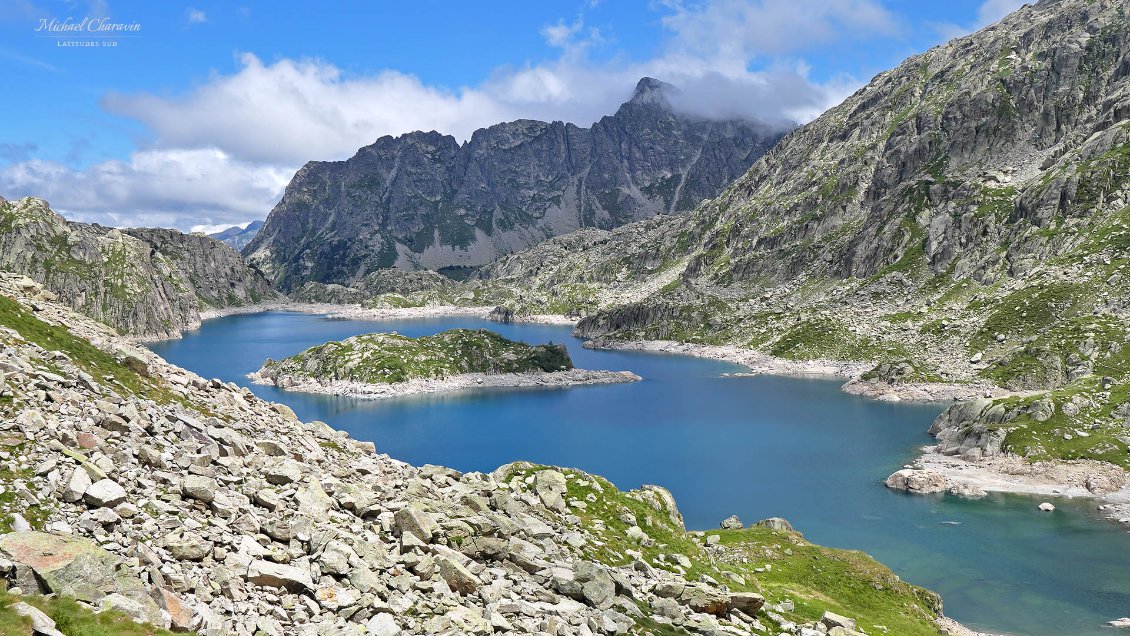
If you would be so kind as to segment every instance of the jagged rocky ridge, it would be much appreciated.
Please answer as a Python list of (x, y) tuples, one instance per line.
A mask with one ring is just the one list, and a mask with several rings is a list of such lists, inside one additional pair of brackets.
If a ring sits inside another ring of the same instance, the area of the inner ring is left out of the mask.
[(246, 266), (237, 252), (212, 238), (162, 229), (115, 229), (67, 221), (51, 210), (44, 200), (30, 197), (11, 202), (0, 199), (0, 269), (22, 273), (42, 283), (64, 303), (128, 335), (161, 338), (178, 336), (183, 329), (199, 326), (200, 311), (248, 304), (280, 297), (257, 271)]
[(345, 162), (309, 162), (296, 175), (244, 254), (284, 290), (296, 290), (308, 281), (348, 285), (379, 268), (419, 269), (482, 265), (502, 255), (583, 227), (609, 228), (659, 214), (686, 212), (745, 172), (781, 135), (767, 126), (747, 121), (712, 121), (677, 112), (666, 98), (671, 86), (647, 77), (638, 84), (634, 96), (615, 113), (584, 129), (568, 123), (519, 120), (477, 130), (465, 144), (435, 132), (416, 132), (397, 137), (383, 137)]
[(264, 402), (234, 384), (199, 378), (120, 338), (110, 330), (56, 303), (30, 279), (4, 274), (0, 276), (0, 433), (4, 445), (0, 484), (0, 578), (10, 592), (59, 594), (128, 613), (139, 620), (203, 634), (449, 634), (776, 633), (851, 636), (879, 626), (909, 636), (941, 633), (938, 597), (905, 583), (863, 554), (814, 547), (779, 520), (757, 528), (687, 533), (670, 493), (653, 485), (624, 494), (598, 476), (515, 463), (486, 474), (405, 465), (319, 422), (301, 423), (286, 406)]

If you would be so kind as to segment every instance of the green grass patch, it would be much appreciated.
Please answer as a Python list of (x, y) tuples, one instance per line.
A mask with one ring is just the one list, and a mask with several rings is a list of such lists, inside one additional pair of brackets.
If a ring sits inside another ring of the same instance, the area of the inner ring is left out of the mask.
[[(1053, 282), (1036, 284), (1013, 292), (999, 301), (982, 326), (969, 341), (969, 350), (974, 351), (979, 350), (993, 342), (998, 332), (1011, 339), (1037, 335), (1056, 324), (1089, 311), (1092, 305), (1090, 289), (1080, 284), (1065, 282)], [(970, 307), (976, 309), (977, 303), (972, 303)]]
[(898, 360), (910, 357), (904, 346), (898, 343), (887, 343), (851, 332), (846, 325), (831, 318), (814, 318), (802, 322), (785, 333), (770, 346), (769, 352), (774, 356), (796, 360), (828, 359), (850, 361), (881, 360)]
[(93, 376), (98, 382), (110, 384), (129, 393), (164, 403), (182, 400), (157, 379), (143, 377), (126, 366), (125, 362), (96, 347), (86, 340), (74, 335), (66, 328), (49, 324), (40, 320), (12, 299), (0, 295), (0, 324), (16, 331), (24, 339), (38, 345), (46, 350), (62, 352), (78, 367)]
[(68, 636), (172, 636), (173, 632), (148, 625), (137, 624), (129, 617), (123, 613), (112, 611), (95, 612), (89, 608), (71, 599), (59, 597), (27, 596), (15, 596), (0, 592), (0, 636), (30, 636), (32, 632), (29, 621), (18, 615), (12, 607), (16, 603), (21, 601), (38, 608), (56, 622), (56, 628)]
[(1130, 334), (1120, 320), (1111, 316), (1094, 316), (1086, 315), (1067, 319), (1045, 331), (1032, 342), (1023, 345), (1003, 355), (998, 363), (984, 369), (979, 374), (1002, 386), (1013, 389), (1050, 389), (1062, 386), (1072, 379), (1072, 369), (1084, 369), (1083, 375), (1096, 374), (1123, 380), (1130, 371), (1130, 346)]
[[(9, 464), (0, 466), (0, 484), (5, 485), (5, 491), (0, 494), (0, 534), (11, 532), (15, 513), (22, 515), (35, 530), (42, 530), (47, 519), (53, 510), (44, 504), (30, 504), (19, 495), (13, 487), (13, 482), (22, 481), (26, 486), (33, 476), (32, 470), (28, 469), (18, 470)], [(26, 445), (6, 446), (1, 447), (17, 456), (23, 452)]]
[[(1023, 397), (1009, 398), (999, 401), (1013, 416), (996, 427), (1008, 429), (1003, 446), (1004, 450), (1026, 457), (1031, 461), (1088, 459), (1107, 462), (1125, 468), (1130, 468), (1130, 384), (1120, 383), (1113, 386), (1110, 391), (1103, 391), (1099, 376), (1089, 376), (1056, 390)], [(1037, 408), (1040, 401), (1053, 405), (1050, 416), (1045, 418), (1038, 413), (1048, 414), (1048, 409)]]
[(976, 203), (976, 214), (982, 217), (991, 216), (1001, 220), (1007, 219), (1014, 210), (1017, 196), (1017, 190), (1014, 186), (995, 187), (983, 185), (980, 191), (980, 195)]

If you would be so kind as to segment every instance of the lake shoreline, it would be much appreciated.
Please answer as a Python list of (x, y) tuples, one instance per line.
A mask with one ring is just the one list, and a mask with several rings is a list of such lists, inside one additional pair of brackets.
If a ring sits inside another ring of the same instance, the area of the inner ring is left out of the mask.
[[(738, 364), (748, 368), (747, 372), (727, 374), (731, 377), (766, 375), (807, 378), (844, 379), (841, 391), (879, 401), (898, 402), (950, 403), (986, 397), (1004, 397), (1013, 393), (987, 383), (971, 384), (911, 383), (894, 385), (879, 381), (862, 380), (860, 376), (874, 366), (867, 363), (828, 360), (794, 361), (731, 345), (705, 345), (662, 340), (619, 341), (598, 338), (587, 340), (581, 345), (590, 349), (660, 353), (700, 357)], [(1113, 494), (1093, 492), (1080, 485), (1080, 467), (1074, 463), (1063, 461), (1041, 462), (1038, 478), (1021, 467), (1034, 465), (1014, 456), (1017, 461), (970, 461), (930, 452), (927, 448), (909, 463), (916, 468), (938, 472), (954, 483), (990, 491), (1033, 496), (1060, 496), (1095, 500), (1110, 520), (1117, 522), (1130, 518), (1130, 485)], [(202, 319), (270, 311), (294, 311), (342, 319), (377, 320), (471, 316), (487, 319), (492, 307), (438, 306), (396, 309), (367, 309), (359, 306), (316, 303), (267, 303), (202, 312)], [(577, 322), (565, 316), (549, 315), (515, 316), (515, 323), (573, 325)], [(457, 390), (496, 385), (468, 385), (453, 388), (403, 393), (407, 395)], [(1094, 462), (1106, 471), (1118, 470), (1129, 485), (1130, 474), (1114, 465)], [(311, 387), (313, 393), (331, 393), (322, 388)], [(1057, 481), (1055, 474), (1066, 476)]]
[[(914, 468), (939, 473), (955, 486), (1036, 497), (1043, 495), (1094, 500), (1108, 519), (1120, 523), (1130, 523), (1130, 474), (1115, 465), (1094, 461), (1086, 462), (1050, 461), (1033, 464), (1015, 455), (971, 461), (932, 452), (933, 446), (928, 446), (909, 464)], [(893, 385), (884, 382), (863, 380), (860, 376), (874, 366), (869, 364), (827, 360), (793, 361), (733, 346), (704, 345), (669, 341), (621, 341), (592, 339), (582, 345), (591, 349), (666, 353), (707, 358), (744, 365), (750, 372), (728, 374), (729, 378), (765, 375), (836, 379), (847, 379), (840, 389), (847, 393), (881, 401), (898, 402), (952, 403), (987, 397), (1003, 397), (1016, 394), (987, 383), (964, 385), (933, 383), (909, 383)], [(1119, 487), (1108, 491), (1087, 489), (1087, 479), (1097, 477), (1101, 481), (1113, 480)]]
[(935, 402), (942, 403), (960, 401), (985, 397), (990, 394), (994, 397), (1002, 397), (1012, 393), (988, 383), (958, 384), (934, 383), (913, 383), (891, 384), (881, 381), (864, 380), (860, 377), (875, 366), (870, 363), (841, 361), (822, 359), (803, 361), (794, 361), (731, 345), (706, 345), (664, 340), (610, 340), (597, 338), (586, 341), (583, 346), (591, 349), (667, 353), (714, 359), (748, 367), (748, 372), (727, 374), (731, 377), (744, 377), (764, 375), (837, 379), (846, 380), (841, 388), (844, 392), (882, 401)]
[(472, 373), (455, 375), (445, 378), (414, 378), (406, 381), (387, 384), (366, 383), (344, 380), (324, 380), (286, 375), (278, 377), (267, 376), (260, 370), (246, 376), (255, 384), (271, 386), (290, 391), (369, 399), (386, 399), (416, 395), (456, 392), (482, 388), (542, 388), (551, 389), (581, 386), (616, 384), (640, 381), (640, 376), (628, 371), (616, 371), (573, 369), (568, 371), (490, 374), (486, 373)]
[(938, 454), (935, 446), (928, 446), (910, 465), (915, 469), (928, 471), (942, 475), (950, 486), (966, 487), (991, 492), (1026, 495), (1034, 497), (1042, 496), (1092, 500), (1099, 504), (1098, 508), (1108, 519), (1123, 524), (1130, 523), (1130, 475), (1119, 467), (1112, 464), (1090, 460), (1030, 462), (1014, 454), (984, 458), (975, 462), (953, 456)]
[[(347, 305), (328, 303), (311, 303), (292, 301), (282, 301), (207, 310), (200, 313), (200, 321), (217, 318), (274, 311), (287, 311), (323, 315), (331, 319), (368, 320), (374, 321), (453, 317), (474, 317), (491, 320), (490, 315), (495, 306), (479, 306), (431, 305), (420, 307), (392, 308), (367, 308), (360, 305)], [(512, 323), (543, 324), (565, 326), (576, 326), (577, 319), (555, 314), (531, 314), (513, 317)]]
[[(842, 380), (846, 378), (850, 380), (850, 375), (840, 367), (834, 364), (807, 363), (791, 368), (785, 368), (775, 365), (767, 365), (760, 370), (762, 374), (789, 375), (807, 377), (835, 377)], [(705, 356), (700, 352), (692, 352), (685, 349), (685, 345), (680, 345), (678, 349), (665, 350), (655, 346), (650, 346), (645, 349), (641, 348), (641, 352), (647, 350), (665, 353), (672, 353), (678, 355), (697, 355), (697, 357), (708, 357), (733, 362), (742, 363), (742, 360), (734, 360), (730, 358), (719, 358), (715, 356)], [(971, 630), (953, 630), (953, 633), (960, 634), (964, 636), (989, 636), (985, 633)], [(283, 310), (296, 308), (292, 305), (284, 305), (276, 308)], [(316, 314), (321, 312), (311, 311), (304, 311), (300, 313)], [(311, 309), (310, 305), (304, 305), (303, 309)], [(238, 313), (255, 313), (246, 310)], [(739, 375), (752, 375), (752, 367), (749, 374), (736, 374)], [(341, 306), (330, 306), (338, 310)], [(574, 343), (569, 346), (576, 346)], [(403, 312), (399, 312), (403, 317)], [(457, 315), (467, 315), (461, 313)], [(297, 317), (293, 319), (301, 319)]]

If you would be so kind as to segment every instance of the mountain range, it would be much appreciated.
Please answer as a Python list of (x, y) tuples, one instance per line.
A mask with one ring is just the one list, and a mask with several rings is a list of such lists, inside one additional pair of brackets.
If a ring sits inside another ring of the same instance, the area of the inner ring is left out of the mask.
[(300, 169), (252, 242), (244, 250), (245, 257), (284, 290), (295, 290), (307, 281), (348, 284), (379, 268), (428, 269), (482, 265), (504, 255), (583, 227), (611, 228), (656, 215), (687, 212), (737, 178), (780, 137), (781, 132), (765, 124), (744, 120), (713, 121), (683, 113), (671, 106), (673, 86), (646, 77), (639, 81), (631, 100), (587, 129), (569, 123), (519, 120), (477, 130), (466, 143), (435, 132), (415, 132), (397, 137), (382, 137), (344, 162), (310, 162)]

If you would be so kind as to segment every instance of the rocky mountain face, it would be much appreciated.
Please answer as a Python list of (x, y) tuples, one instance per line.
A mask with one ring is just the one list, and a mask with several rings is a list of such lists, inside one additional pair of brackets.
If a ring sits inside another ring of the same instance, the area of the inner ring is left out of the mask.
[[(0, 272), (0, 432), (5, 458), (0, 474), (0, 596), (54, 594), (89, 608), (118, 610), (141, 622), (207, 636), (413, 634), (669, 634), (776, 633), (854, 636), (876, 624), (903, 636), (967, 633), (942, 617), (938, 596), (905, 583), (864, 554), (814, 547), (780, 518), (747, 529), (734, 517), (712, 532), (687, 532), (671, 493), (654, 485), (623, 493), (605, 479), (578, 471), (515, 463), (486, 474), (402, 463), (320, 422), (302, 423), (288, 407), (259, 400), (250, 390), (181, 370), (61, 304), (31, 279)], [(0, 608), (5, 625), (20, 624), (5, 601)]]
[(238, 251), (243, 249), (254, 237), (265, 223), (260, 220), (254, 220), (245, 227), (233, 226), (222, 231), (210, 234), (209, 236), (226, 244)]
[(795, 360), (855, 360), (876, 364), (864, 379), (892, 388), (909, 382), (960, 385), (999, 396), (1010, 391), (1050, 391), (983, 410), (997, 418), (947, 431), (947, 447), (967, 455), (966, 434), (996, 446), (985, 453), (1011, 452), (1032, 458), (1087, 457), (1129, 466), (1130, 422), (1124, 417), (1130, 366), (1124, 350), (1128, 332), (1130, 204), (1130, 22), (1125, 1), (1046, 0), (1022, 8), (995, 25), (908, 59), (811, 123), (791, 132), (730, 187), (686, 217), (555, 239), (486, 267), (479, 276), (529, 290), (514, 309), (536, 314), (557, 298), (584, 316), (577, 334), (604, 339), (666, 339), (740, 346)]
[(159, 338), (177, 336), (183, 328), (197, 326), (203, 310), (243, 305), (279, 296), (259, 273), (245, 266), (239, 254), (213, 238), (161, 229), (109, 229), (100, 226), (69, 222), (52, 211), (44, 200), (29, 197), (15, 202), (0, 201), (0, 270), (22, 273), (43, 284), (63, 302), (125, 334)]
[(421, 132), (379, 139), (345, 162), (309, 162), (297, 173), (245, 255), (283, 290), (295, 290), (308, 281), (348, 285), (378, 268), (424, 269), (481, 265), (501, 256), (582, 227), (610, 228), (659, 214), (687, 212), (745, 172), (780, 136), (759, 123), (744, 121), (710, 121), (675, 112), (666, 96), (674, 88), (647, 77), (641, 80), (632, 99), (588, 129), (565, 123), (519, 120), (478, 130), (462, 145), (450, 136)]

